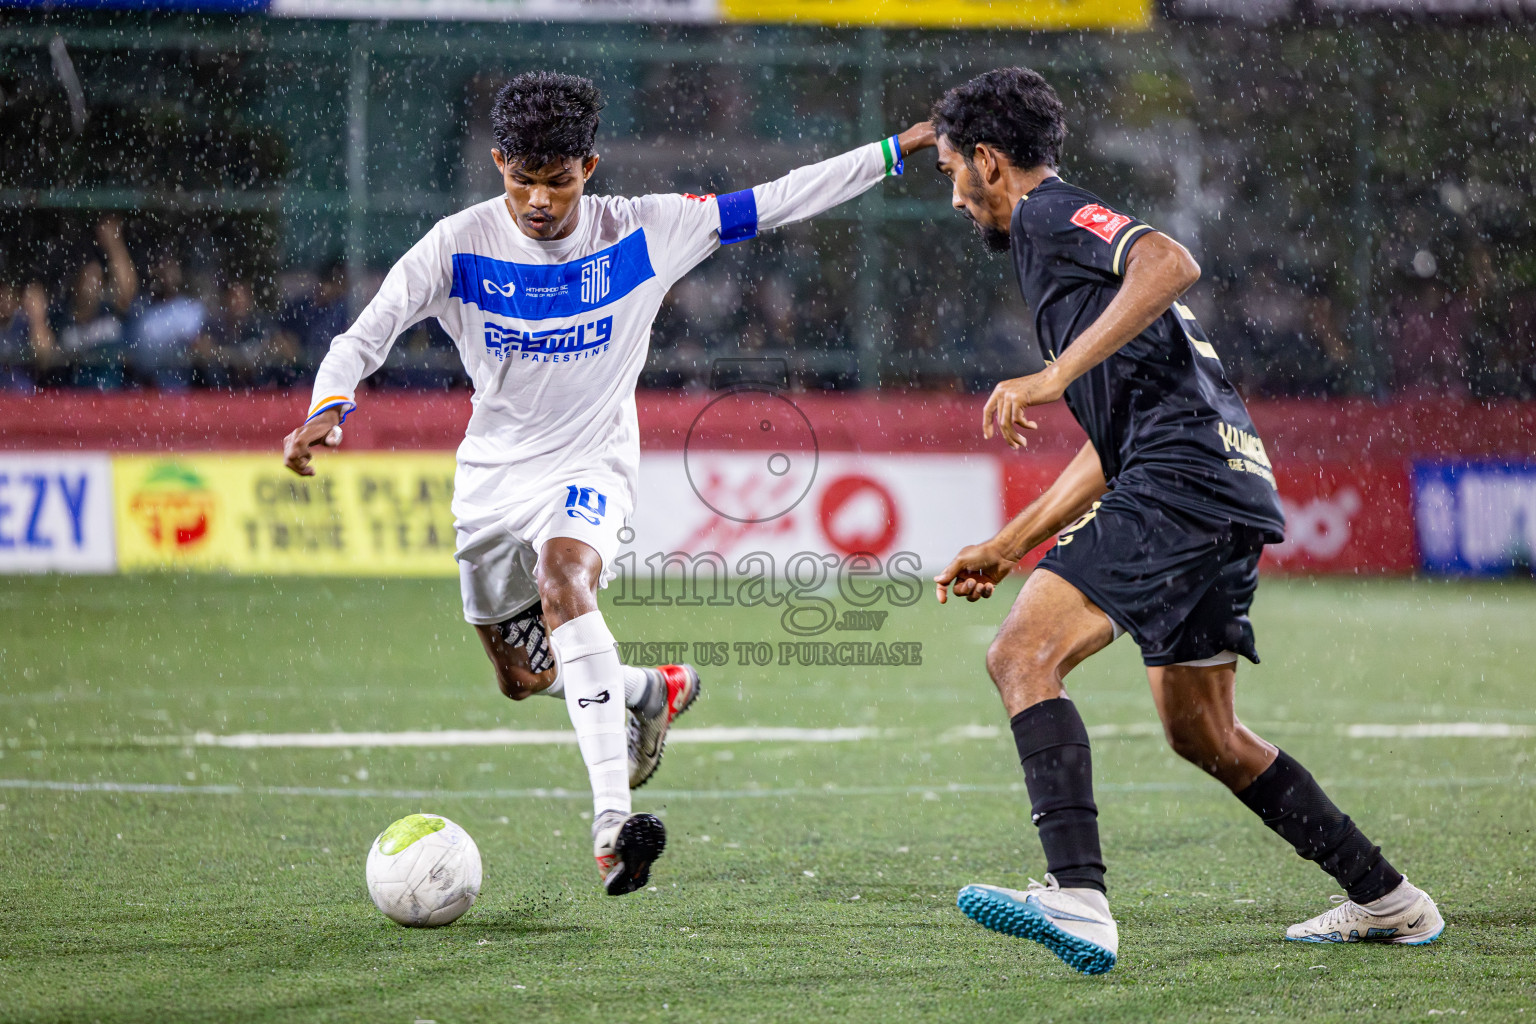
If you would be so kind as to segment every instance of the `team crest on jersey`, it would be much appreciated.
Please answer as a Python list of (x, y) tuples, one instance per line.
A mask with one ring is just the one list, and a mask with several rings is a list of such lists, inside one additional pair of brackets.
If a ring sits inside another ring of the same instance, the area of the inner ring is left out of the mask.
[(598, 303), (608, 295), (611, 287), (611, 255), (603, 254), (583, 264), (581, 270), (581, 298), (583, 302), (593, 304)]
[(1112, 241), (1116, 233), (1132, 221), (1131, 217), (1117, 213), (1097, 204), (1087, 204), (1078, 209), (1070, 219), (1073, 224), (1089, 231), (1108, 243)]
[(516, 293), (516, 286), (515, 282), (508, 281), (503, 285), (487, 278), (482, 280), (482, 284), (487, 294), (498, 294), (506, 298), (510, 298)]

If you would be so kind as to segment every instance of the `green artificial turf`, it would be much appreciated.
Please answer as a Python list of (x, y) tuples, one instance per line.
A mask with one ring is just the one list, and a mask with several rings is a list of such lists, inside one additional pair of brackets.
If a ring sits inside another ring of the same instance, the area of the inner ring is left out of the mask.
[[(664, 814), (671, 841), (648, 890), (618, 900), (601, 896), (589, 849), (585, 774), (574, 746), (234, 750), (183, 743), (193, 734), (565, 727), (564, 706), (540, 697), (517, 705), (499, 696), (450, 582), (149, 577), (0, 579), (0, 1021), (748, 1021), (767, 1020), (1188, 1021), (1242, 1016), (1289, 1020), (1536, 1020), (1533, 738), (1348, 739), (1348, 724), (1438, 722), (1536, 724), (1536, 587), (1266, 580), (1254, 613), (1265, 663), (1239, 672), (1243, 718), (1308, 765), (1397, 865), (1438, 899), (1450, 926), (1427, 948), (1295, 945), (1279, 940), (1285, 925), (1323, 910), (1336, 886), (1161, 742), (1135, 650), (1123, 639), (1069, 680), (1095, 739), (1101, 821), (1122, 960), (1106, 977), (1077, 976), (1040, 948), (977, 928), (953, 907), (957, 888), (976, 881), (1021, 887), (1043, 867), (1010, 737), (981, 661), (1003, 603), (895, 608), (879, 633), (829, 635), (820, 639), (922, 642), (922, 665), (880, 668), (716, 666), (683, 726), (873, 727), (879, 737), (840, 742), (676, 743), (635, 806)], [(400, 929), (375, 912), (362, 883), (368, 843), (389, 821), (419, 809), (452, 816), (473, 834), (486, 862), (482, 900), (454, 926), (429, 932)], [(785, 641), (773, 609), (610, 608), (611, 626), (624, 641)], [(44, 783), (162, 785), (158, 793), (42, 789)]]

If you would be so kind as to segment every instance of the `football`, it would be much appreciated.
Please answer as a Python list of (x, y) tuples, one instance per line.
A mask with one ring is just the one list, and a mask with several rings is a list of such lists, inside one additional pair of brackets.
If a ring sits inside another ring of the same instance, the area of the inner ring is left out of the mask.
[(482, 862), (475, 842), (462, 827), (439, 815), (419, 813), (397, 820), (376, 837), (367, 859), (366, 877), (369, 894), (377, 908), (389, 919), (407, 927), (436, 927), (449, 924), (464, 914), (476, 901), (482, 882)]

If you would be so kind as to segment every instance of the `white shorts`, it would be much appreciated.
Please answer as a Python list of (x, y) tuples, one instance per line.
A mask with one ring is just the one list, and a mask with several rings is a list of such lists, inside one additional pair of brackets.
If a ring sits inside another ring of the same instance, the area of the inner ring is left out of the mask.
[(604, 587), (617, 575), (612, 563), (622, 543), (620, 536), (633, 510), (632, 490), (628, 482), (610, 470), (573, 470), (568, 474), (547, 475), (526, 498), (505, 502), (493, 508), (462, 505), (456, 522), (458, 563), (465, 620), (473, 625), (492, 625), (506, 621), (539, 602), (536, 573), (539, 552), (551, 537), (578, 539), (598, 552), (602, 562), (600, 585)]

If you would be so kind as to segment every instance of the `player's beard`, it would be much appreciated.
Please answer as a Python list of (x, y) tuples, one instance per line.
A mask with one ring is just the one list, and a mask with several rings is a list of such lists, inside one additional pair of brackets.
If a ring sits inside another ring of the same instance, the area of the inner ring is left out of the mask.
[[(963, 213), (972, 223), (987, 248), (994, 253), (1007, 253), (1011, 248), (1010, 232), (983, 225), (966, 209)], [(967, 192), (966, 198), (980, 208), (985, 204), (979, 189), (972, 189)]]
[(1009, 232), (984, 226), (977, 222), (976, 227), (986, 247), (994, 253), (1008, 253), (1011, 249), (1011, 237)]

